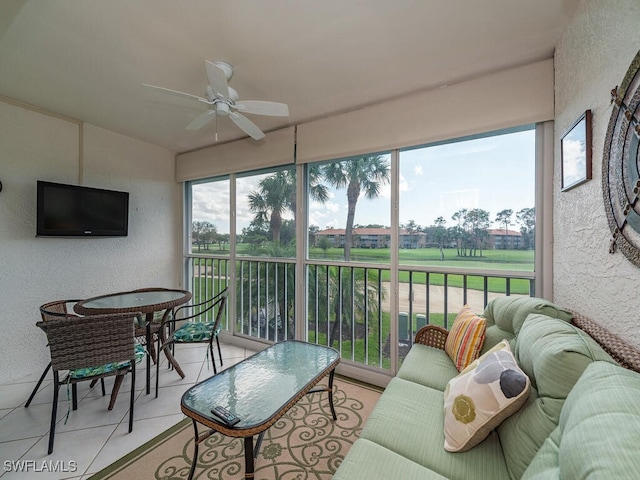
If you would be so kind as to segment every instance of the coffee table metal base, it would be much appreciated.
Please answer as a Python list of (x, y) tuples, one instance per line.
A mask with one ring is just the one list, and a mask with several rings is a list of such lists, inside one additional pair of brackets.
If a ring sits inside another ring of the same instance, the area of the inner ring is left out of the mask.
[[(254, 478), (255, 464), (255, 460), (258, 456), (264, 436), (266, 430), (259, 432), (255, 447), (253, 441), (254, 435), (244, 437), (245, 475), (245, 480), (250, 480)], [(210, 437), (214, 433), (218, 430), (211, 429), (206, 432), (200, 434), (198, 431), (198, 422), (192, 418), (195, 436), (194, 449), (194, 454), (188, 480), (192, 480), (197, 464), (200, 443)], [(313, 393), (328, 392), (329, 404), (331, 410), (333, 421), (337, 421), (337, 417), (333, 401), (333, 383), (335, 370), (331, 370), (329, 374), (328, 385), (325, 387), (318, 387), (311, 390), (306, 393), (307, 395)]]

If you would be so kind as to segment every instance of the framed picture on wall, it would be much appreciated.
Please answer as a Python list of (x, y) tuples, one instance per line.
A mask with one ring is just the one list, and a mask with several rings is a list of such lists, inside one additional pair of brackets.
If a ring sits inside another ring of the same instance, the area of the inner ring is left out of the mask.
[(583, 183), (592, 178), (592, 136), (591, 132), (592, 128), (592, 115), (591, 110), (587, 110), (564, 134), (561, 139), (561, 161), (562, 191), (565, 191)]

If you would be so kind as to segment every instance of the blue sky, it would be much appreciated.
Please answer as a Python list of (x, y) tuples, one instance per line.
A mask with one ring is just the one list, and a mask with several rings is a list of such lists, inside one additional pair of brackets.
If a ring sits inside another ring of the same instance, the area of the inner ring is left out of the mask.
[[(430, 226), (439, 215), (445, 218), (447, 226), (453, 226), (455, 222), (450, 217), (461, 208), (479, 208), (489, 211), (491, 222), (495, 219), (496, 214), (503, 209), (512, 209), (514, 213), (522, 209), (534, 206), (535, 184), (535, 130), (527, 130), (505, 135), (487, 137), (404, 151), (400, 153), (400, 206), (399, 215), (401, 224), (413, 220), (420, 226)], [(193, 191), (193, 220), (207, 220), (217, 225), (219, 233), (229, 233), (229, 181), (195, 185)], [(326, 227), (345, 228), (347, 207), (345, 188), (338, 191), (330, 188), (330, 198), (324, 205), (312, 201), (309, 207), (309, 225), (316, 225), (322, 229)], [(391, 192), (390, 185), (384, 185), (379, 199), (369, 200), (362, 195), (357, 204), (355, 224), (390, 224)], [(238, 177), (237, 186), (238, 199), (237, 204), (238, 232), (249, 224), (253, 216), (246, 203), (247, 193), (258, 189), (258, 182), (263, 176)]]
[[(479, 208), (489, 211), (491, 222), (495, 219), (496, 214), (503, 209), (512, 209), (514, 213), (524, 208), (534, 207), (535, 197), (535, 130), (529, 130), (506, 135), (488, 137), (400, 152), (400, 205), (399, 216), (401, 225), (413, 219), (420, 226), (430, 226), (438, 216), (442, 216), (450, 227), (456, 223), (450, 218), (457, 210)], [(328, 226), (343, 228), (346, 223), (347, 202), (345, 190), (337, 191), (333, 190), (330, 201), (324, 204), (312, 203), (310, 207), (310, 224), (315, 224), (322, 229)], [(386, 184), (377, 200), (369, 200), (361, 196), (356, 207), (355, 224), (390, 224), (390, 186)]]

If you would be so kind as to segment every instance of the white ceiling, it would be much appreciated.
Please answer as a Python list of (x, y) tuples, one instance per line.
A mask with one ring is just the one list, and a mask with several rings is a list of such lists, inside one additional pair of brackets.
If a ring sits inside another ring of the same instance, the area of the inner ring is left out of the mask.
[[(301, 123), (423, 90), (458, 82), (498, 70), (553, 57), (554, 48), (580, 0), (170, 0), (0, 0), (0, 94), (5, 96), (180, 152), (214, 144), (215, 121), (195, 132), (183, 128), (207, 107), (201, 103), (140, 87), (142, 82), (203, 96), (206, 88), (205, 60), (225, 60), (236, 68), (229, 85), (237, 90), (241, 99), (267, 100), (288, 103), (291, 114), (286, 118), (247, 115), (264, 131)], [(225, 117), (218, 122), (219, 142), (242, 138), (244, 134)]]

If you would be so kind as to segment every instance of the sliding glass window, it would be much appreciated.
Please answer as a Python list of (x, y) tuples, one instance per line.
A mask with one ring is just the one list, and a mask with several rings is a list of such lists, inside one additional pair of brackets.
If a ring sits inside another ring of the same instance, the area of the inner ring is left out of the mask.
[[(229, 285), (230, 225), (231, 212), (230, 207), (230, 181), (227, 176), (215, 179), (210, 179), (188, 183), (186, 191), (187, 199), (189, 199), (187, 215), (189, 221), (186, 226), (188, 240), (186, 246), (188, 254), (185, 259), (186, 279), (186, 288), (193, 293), (193, 303), (197, 304), (214, 296)], [(201, 321), (212, 321), (214, 311), (209, 311), (201, 317)], [(227, 331), (230, 327), (226, 313), (222, 322), (222, 328)]]
[(295, 234), (296, 182), (296, 175), (295, 168), (291, 167), (273, 171), (237, 175), (236, 184), (236, 243), (238, 255), (294, 258), (296, 250)]
[(417, 329), (429, 322), (448, 329), (462, 306), (467, 303), (477, 312), (482, 312), (487, 301), (495, 296), (507, 294), (529, 295), (533, 293), (535, 214), (535, 128), (526, 128), (399, 151), (399, 270), (398, 274), (400, 338), (408, 343)]
[(308, 189), (309, 258), (353, 262), (389, 262), (391, 233), (390, 216), (391, 207), (390, 194), (391, 170), (389, 153), (378, 153), (308, 165)]
[[(243, 173), (187, 183), (188, 245), (186, 259), (188, 288), (200, 295), (217, 291), (233, 281), (229, 320), (224, 327), (237, 336), (271, 342), (294, 338), (337, 348), (344, 361), (369, 367), (369, 371), (395, 372), (410, 348), (417, 331), (428, 323), (449, 328), (464, 303), (479, 313), (490, 299), (500, 295), (536, 295), (534, 265), (536, 186), (536, 128), (530, 126), (416, 147)], [(296, 212), (304, 212), (307, 218), (296, 218)]]

